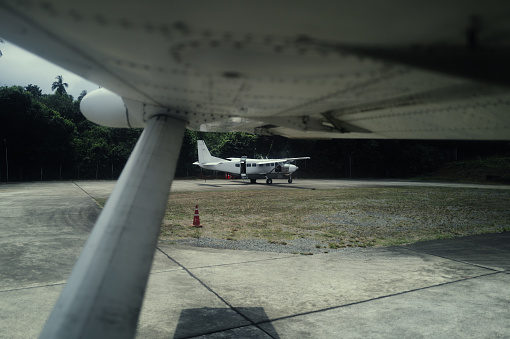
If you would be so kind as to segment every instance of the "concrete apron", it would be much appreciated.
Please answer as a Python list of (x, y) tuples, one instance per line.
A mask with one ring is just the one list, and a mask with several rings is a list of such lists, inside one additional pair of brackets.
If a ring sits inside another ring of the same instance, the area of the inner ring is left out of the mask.
[(319, 338), (368, 336), (372, 337), (443, 336), (453, 337), (503, 335), (510, 333), (508, 308), (510, 304), (509, 275), (504, 272), (422, 253), (403, 247), (380, 249), (353, 249), (342, 252), (309, 256), (195, 248), (172, 245), (159, 245), (138, 330), (139, 338), (174, 337), (191, 337), (207, 334), (212, 337), (224, 336), (289, 338), (304, 337)]
[[(138, 338), (227, 337), (279, 338), (384, 337), (506, 337), (510, 335), (510, 232), (476, 236), (388, 248), (348, 249), (341, 252), (308, 256), (262, 252), (233, 251), (160, 244), (154, 262), (138, 328)], [(88, 235), (98, 210), (90, 196), (76, 185), (69, 183), (52, 183), (14, 184), (0, 187), (0, 232), (0, 338), (34, 338), (38, 336)]]

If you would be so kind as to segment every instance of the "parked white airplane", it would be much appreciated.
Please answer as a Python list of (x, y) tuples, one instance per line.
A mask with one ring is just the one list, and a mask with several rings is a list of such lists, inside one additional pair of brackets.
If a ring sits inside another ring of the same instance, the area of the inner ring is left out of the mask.
[(223, 159), (212, 156), (203, 140), (197, 140), (198, 156), (199, 160), (193, 164), (206, 169), (220, 171), (230, 173), (236, 175), (240, 175), (242, 179), (249, 179), (251, 183), (256, 183), (256, 179), (266, 179), (266, 184), (272, 184), (272, 179), (281, 179), (288, 176), (288, 183), (292, 183), (292, 174), (299, 168), (295, 165), (290, 164), (291, 161), (309, 159), (311, 157), (302, 157), (271, 159), (251, 159), (244, 156), (240, 158), (231, 158)]

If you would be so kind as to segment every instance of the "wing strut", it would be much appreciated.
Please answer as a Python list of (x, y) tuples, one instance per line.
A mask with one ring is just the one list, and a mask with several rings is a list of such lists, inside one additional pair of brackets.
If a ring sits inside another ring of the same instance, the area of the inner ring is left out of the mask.
[(159, 233), (161, 222), (164, 215), (170, 188), (174, 175), (186, 122), (169, 117), (157, 116), (149, 120), (114, 189), (94, 227), (84, 248), (39, 338), (131, 338), (135, 336), (137, 323)]

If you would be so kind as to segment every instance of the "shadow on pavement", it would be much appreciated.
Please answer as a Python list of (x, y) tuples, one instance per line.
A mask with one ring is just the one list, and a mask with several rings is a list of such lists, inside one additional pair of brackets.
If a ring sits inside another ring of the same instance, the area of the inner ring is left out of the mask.
[(235, 309), (241, 314), (249, 314), (253, 316), (260, 322), (264, 322), (265, 334), (260, 328), (254, 327), (252, 322), (240, 315), (230, 308), (200, 308), (186, 309), (182, 310), (179, 319), (174, 338), (184, 338), (223, 332), (228, 338), (231, 335), (237, 337), (250, 337), (254, 338), (263, 337), (269, 337), (268, 334), (273, 338), (281, 338), (271, 324), (267, 315), (262, 307), (239, 307)]
[(404, 246), (406, 248), (416, 251), (454, 260), (473, 264), (501, 271), (510, 271), (510, 232), (501, 232), (503, 233), (474, 235), (459, 238), (440, 240), (426, 241)]

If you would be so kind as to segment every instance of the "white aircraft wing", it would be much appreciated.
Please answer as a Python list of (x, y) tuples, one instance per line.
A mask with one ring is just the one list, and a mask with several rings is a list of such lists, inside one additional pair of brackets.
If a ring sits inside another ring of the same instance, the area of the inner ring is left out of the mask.
[(310, 157), (295, 157), (293, 158), (289, 158), (273, 159), (269, 159), (262, 161), (257, 161), (257, 164), (277, 163), (288, 162), (288, 161), (301, 160), (310, 159)]
[(161, 1), (155, 0), (135, 1), (1, 0), (0, 5), (0, 33), (3, 37), (120, 95), (116, 98), (106, 91), (92, 92), (82, 101), (82, 109), (89, 119), (104, 125), (119, 127), (146, 127), (90, 237), (42, 333), (40, 338), (134, 337), (141, 304), (184, 128), (202, 131), (241, 131), (298, 138), (368, 138), (510, 140), (510, 1), (447, 0), (405, 1), (399, 0), (335, 1)]
[(192, 164), (196, 165), (211, 166), (222, 164), (224, 163), (222, 162), (211, 162), (203, 163), (195, 162)]
[(0, 4), (0, 31), (3, 37), (120, 95), (128, 109), (121, 110), (118, 121), (114, 119), (107, 121), (111, 125), (143, 127), (152, 115), (165, 114), (187, 121), (187, 128), (203, 131), (240, 131), (278, 135), (294, 138), (490, 139), (510, 140), (510, 62), (510, 2), (465, 0), (423, 1), (379, 0), (357, 1), (242, 1), (163, 2), (154, 0), (126, 2), (90, 0), (81, 2), (60, 0), (34, 1), (3, 0)]

